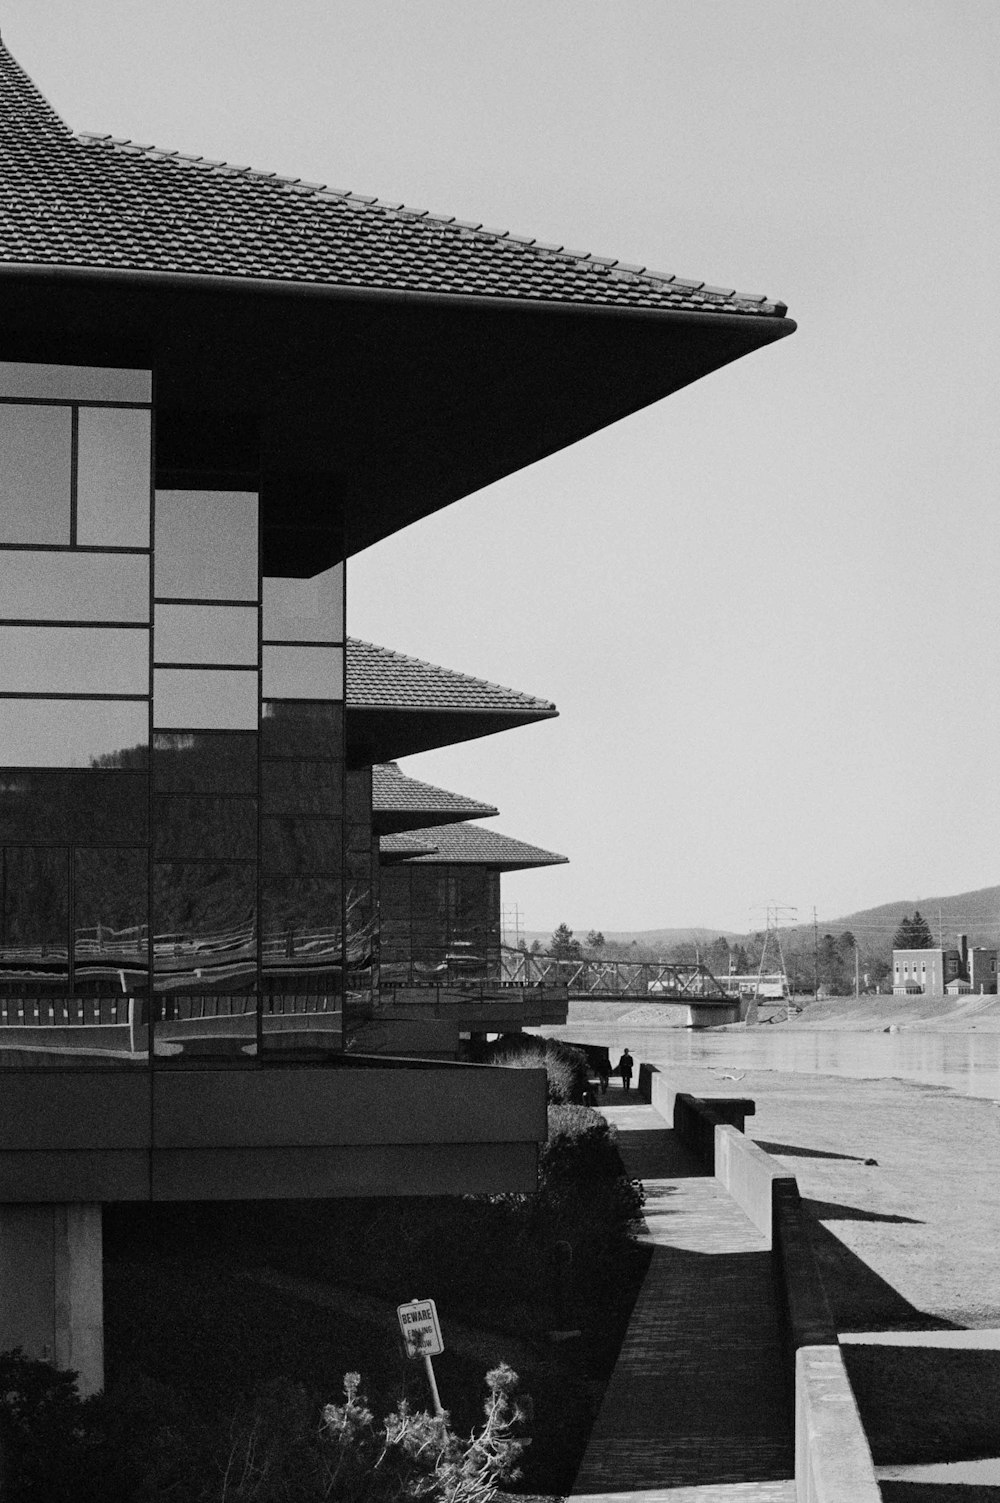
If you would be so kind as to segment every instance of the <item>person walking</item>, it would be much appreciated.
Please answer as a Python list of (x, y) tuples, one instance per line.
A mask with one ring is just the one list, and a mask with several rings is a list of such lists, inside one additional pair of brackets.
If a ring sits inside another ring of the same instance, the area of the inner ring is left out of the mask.
[(625, 1048), (617, 1066), (616, 1071), (621, 1077), (624, 1091), (627, 1093), (630, 1088), (633, 1072), (633, 1059), (628, 1049), (629, 1048)]

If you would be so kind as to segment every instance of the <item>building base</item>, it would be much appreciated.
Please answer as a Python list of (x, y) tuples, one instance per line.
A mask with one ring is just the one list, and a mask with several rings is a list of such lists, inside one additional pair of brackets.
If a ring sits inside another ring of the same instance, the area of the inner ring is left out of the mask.
[(102, 1231), (100, 1203), (15, 1204), (0, 1204), (0, 1351), (20, 1347), (28, 1357), (78, 1372), (80, 1394), (86, 1396), (104, 1389)]

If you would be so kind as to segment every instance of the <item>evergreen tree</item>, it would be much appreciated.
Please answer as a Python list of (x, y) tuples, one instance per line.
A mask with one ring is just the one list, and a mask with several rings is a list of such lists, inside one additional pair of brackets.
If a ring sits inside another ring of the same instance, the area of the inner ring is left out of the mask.
[(929, 926), (917, 909), (912, 917), (904, 916), (893, 938), (893, 949), (929, 949), (937, 946)]
[(578, 959), (581, 955), (581, 947), (579, 941), (574, 939), (573, 932), (565, 923), (561, 923), (554, 932), (552, 938), (549, 949), (549, 953), (554, 959), (567, 960)]

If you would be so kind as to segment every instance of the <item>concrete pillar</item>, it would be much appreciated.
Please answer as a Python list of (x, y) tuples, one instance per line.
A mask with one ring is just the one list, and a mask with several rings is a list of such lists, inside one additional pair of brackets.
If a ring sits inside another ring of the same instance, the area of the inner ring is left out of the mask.
[(102, 1230), (100, 1203), (71, 1203), (67, 1204), (0, 1204), (0, 1350), (22, 1347), (27, 1356), (78, 1372), (80, 1394), (89, 1395), (104, 1387)]

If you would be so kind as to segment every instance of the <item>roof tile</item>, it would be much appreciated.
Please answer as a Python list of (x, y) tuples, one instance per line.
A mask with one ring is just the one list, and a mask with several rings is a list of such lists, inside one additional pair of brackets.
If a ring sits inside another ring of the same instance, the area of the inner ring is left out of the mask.
[(410, 710), (443, 709), (471, 712), (508, 713), (543, 718), (558, 714), (555, 705), (548, 701), (415, 658), (352, 637), (347, 643), (346, 664), (346, 697), (349, 708)]
[(434, 786), (412, 778), (401, 772), (395, 763), (375, 765), (372, 771), (372, 805), (374, 814), (382, 814), (419, 812), (425, 815), (451, 814), (453, 818), (473, 819), (494, 816), (499, 812), (494, 806)]
[[(499, 869), (515, 870), (566, 863), (568, 858), (503, 835), (493, 829), (461, 823), (409, 831), (405, 838), (410, 841), (418, 841), (435, 847), (434, 853), (414, 858), (421, 863), (479, 864)], [(385, 855), (402, 855), (399, 845), (400, 836), (390, 835), (380, 837), (380, 851)]]

